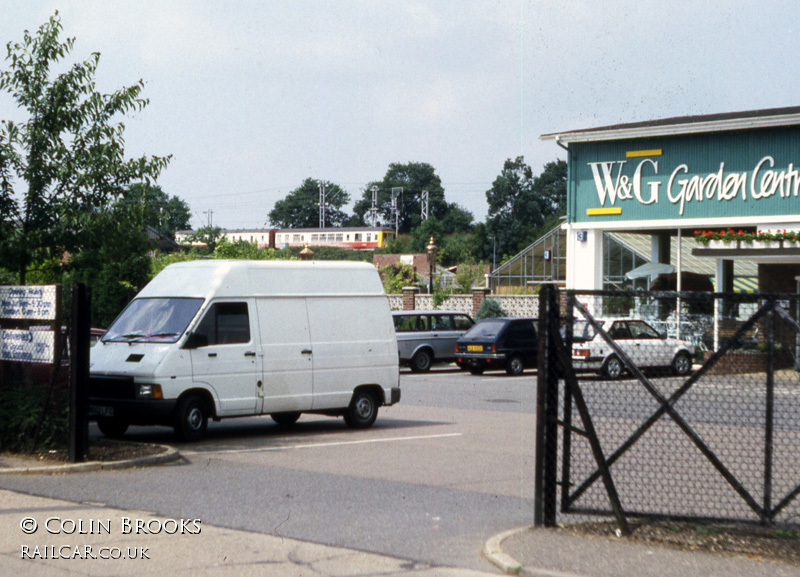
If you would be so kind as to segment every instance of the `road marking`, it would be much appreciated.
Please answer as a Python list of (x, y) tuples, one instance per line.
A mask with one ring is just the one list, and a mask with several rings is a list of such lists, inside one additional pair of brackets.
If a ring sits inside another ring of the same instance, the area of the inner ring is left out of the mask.
[(266, 447), (250, 449), (232, 449), (213, 451), (188, 451), (180, 450), (183, 455), (228, 454), (279, 451), (284, 451), (300, 449), (354, 445), (389, 442), (430, 439), (454, 437), (462, 436), (461, 432), (445, 434), (417, 436), (402, 437), (335, 442), (321, 443), (314, 443), (277, 447)]

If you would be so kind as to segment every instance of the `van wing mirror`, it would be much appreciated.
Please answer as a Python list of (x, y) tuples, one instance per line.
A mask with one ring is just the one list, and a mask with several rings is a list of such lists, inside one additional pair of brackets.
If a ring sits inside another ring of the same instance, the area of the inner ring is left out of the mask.
[(190, 333), (183, 347), (185, 349), (194, 349), (202, 347), (208, 346), (208, 340), (207, 336), (199, 333)]

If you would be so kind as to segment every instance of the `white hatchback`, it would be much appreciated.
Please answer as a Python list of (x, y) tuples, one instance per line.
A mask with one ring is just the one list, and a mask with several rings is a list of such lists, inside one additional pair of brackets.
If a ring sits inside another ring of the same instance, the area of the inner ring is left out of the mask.
[[(623, 318), (597, 320), (597, 322), (613, 341), (631, 360), (638, 368), (670, 368), (675, 375), (686, 375), (692, 370), (694, 345), (687, 341), (665, 337), (645, 321), (636, 319)], [(626, 370), (625, 365), (606, 340), (594, 328), (588, 321), (580, 320), (574, 323), (572, 355), (573, 365), (576, 370), (583, 369), (595, 370), (606, 377), (614, 379), (619, 378)]]

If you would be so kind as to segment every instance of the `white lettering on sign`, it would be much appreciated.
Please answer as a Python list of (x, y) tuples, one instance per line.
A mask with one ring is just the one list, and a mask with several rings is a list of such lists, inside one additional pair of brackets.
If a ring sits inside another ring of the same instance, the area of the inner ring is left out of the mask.
[(55, 286), (49, 285), (47, 286), (0, 286), (0, 318), (28, 320), (55, 320), (57, 292)]
[(0, 360), (7, 361), (52, 363), (54, 358), (54, 332), (45, 330), (30, 331), (26, 330), (0, 330)]
[[(775, 160), (770, 156), (765, 156), (755, 166), (752, 172), (725, 172), (725, 162), (720, 163), (718, 171), (704, 175), (687, 176), (691, 170), (688, 164), (681, 164), (674, 169), (668, 179), (666, 193), (668, 202), (679, 206), (679, 214), (683, 215), (688, 204), (708, 201), (729, 202), (738, 198), (743, 202), (751, 199), (756, 201), (776, 196), (786, 198), (800, 196), (800, 172), (791, 164), (784, 170), (774, 170)], [(660, 163), (651, 159), (644, 159), (636, 167), (631, 178), (623, 173), (627, 161), (588, 162), (601, 206), (614, 205), (618, 202), (633, 200), (643, 205), (659, 204), (661, 181), (643, 182), (648, 174), (658, 176)], [(645, 183), (650, 193), (645, 192)]]

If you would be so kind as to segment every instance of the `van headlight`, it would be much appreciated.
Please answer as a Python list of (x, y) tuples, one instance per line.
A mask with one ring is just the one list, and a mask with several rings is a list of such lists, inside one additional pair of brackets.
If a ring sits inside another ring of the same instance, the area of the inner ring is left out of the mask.
[(158, 384), (141, 383), (137, 384), (136, 395), (136, 399), (163, 399), (163, 396), (161, 386)]

